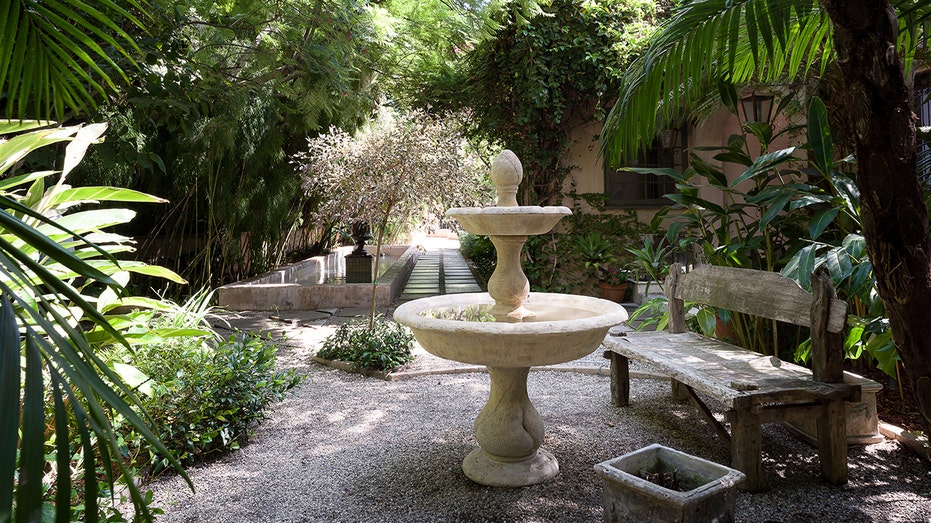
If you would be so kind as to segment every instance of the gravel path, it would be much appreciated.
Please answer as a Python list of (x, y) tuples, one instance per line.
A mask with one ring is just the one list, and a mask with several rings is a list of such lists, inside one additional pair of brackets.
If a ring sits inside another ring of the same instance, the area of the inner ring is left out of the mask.
[[(167, 513), (159, 521), (182, 522), (511, 522), (597, 522), (602, 520), (602, 485), (592, 468), (595, 464), (656, 442), (721, 463), (728, 463), (728, 451), (689, 405), (672, 402), (667, 383), (656, 379), (632, 379), (632, 407), (618, 409), (610, 405), (608, 376), (589, 373), (541, 371), (530, 374), (529, 394), (547, 426), (544, 446), (560, 460), (560, 474), (551, 482), (523, 488), (489, 488), (470, 482), (459, 469), (462, 458), (475, 447), (473, 424), (488, 395), (489, 380), (486, 373), (418, 374), (394, 382), (367, 378), (310, 362), (318, 341), (333, 330), (329, 325), (293, 323), (279, 357), (280, 366), (293, 368), (307, 377), (300, 386), (269, 411), (269, 418), (259, 426), (249, 444), (222, 459), (188, 470), (197, 490), (193, 495), (179, 477), (166, 476), (151, 484), (157, 503)], [(771, 488), (762, 494), (738, 494), (736, 520), (751, 522), (776, 521), (788, 523), (865, 521), (896, 522), (931, 521), (931, 467), (893, 441), (850, 449), (850, 484), (831, 488), (818, 481), (817, 451), (778, 426), (764, 426), (764, 469)], [(410, 370), (421, 371), (458, 366), (422, 353)], [(598, 352), (572, 365), (593, 369), (606, 366)]]

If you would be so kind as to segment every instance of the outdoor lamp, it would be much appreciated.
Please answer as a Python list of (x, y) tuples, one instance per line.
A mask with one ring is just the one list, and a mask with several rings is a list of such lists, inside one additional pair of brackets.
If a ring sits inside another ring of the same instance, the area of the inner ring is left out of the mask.
[(761, 95), (755, 93), (740, 99), (741, 105), (743, 109), (745, 123), (769, 123), (774, 96), (770, 95)]

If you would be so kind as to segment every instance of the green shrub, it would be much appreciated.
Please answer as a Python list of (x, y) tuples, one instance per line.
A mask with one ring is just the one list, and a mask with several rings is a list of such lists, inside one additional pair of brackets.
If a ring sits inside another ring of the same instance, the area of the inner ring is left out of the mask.
[(350, 362), (358, 369), (392, 371), (404, 364), (413, 360), (412, 351), (414, 338), (409, 329), (397, 323), (379, 318), (370, 330), (368, 319), (357, 318), (340, 326), (337, 331), (326, 339), (317, 354), (320, 358)]
[[(152, 418), (160, 438), (182, 463), (189, 465), (209, 455), (235, 449), (247, 441), (250, 427), (265, 416), (264, 410), (267, 405), (282, 398), (285, 392), (301, 381), (292, 371), (275, 371), (276, 344), (270, 340), (251, 334), (238, 339), (234, 336), (213, 346), (200, 338), (182, 337), (140, 347), (133, 359), (134, 366), (152, 379), (150, 393), (143, 401), (146, 410)], [(167, 466), (167, 460), (147, 448), (137, 447), (138, 464), (143, 465), (152, 460), (154, 475)], [(126, 436), (127, 441), (138, 444), (140, 440), (133, 434)]]
[(489, 237), (465, 233), (460, 236), (460, 251), (463, 256), (469, 260), (482, 277), (487, 282), (493, 273), (496, 265), (496, 250)]

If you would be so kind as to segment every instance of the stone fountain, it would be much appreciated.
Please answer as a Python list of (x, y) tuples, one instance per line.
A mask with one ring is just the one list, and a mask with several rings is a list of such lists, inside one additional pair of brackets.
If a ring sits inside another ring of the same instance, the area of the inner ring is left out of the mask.
[(479, 446), (464, 459), (462, 468), (467, 477), (482, 485), (516, 487), (540, 483), (558, 474), (558, 462), (551, 453), (541, 448), (545, 431), (540, 416), (528, 397), (527, 380), (530, 367), (562, 363), (583, 357), (597, 349), (609, 329), (627, 319), (626, 310), (617, 303), (592, 297), (550, 293), (530, 293), (529, 283), (521, 268), (520, 255), (528, 236), (547, 233), (565, 216), (572, 213), (567, 207), (517, 206), (516, 192), (523, 175), (520, 162), (513, 152), (505, 150), (492, 163), (491, 178), (497, 189), (497, 205), (483, 208), (455, 208), (447, 210), (470, 234), (489, 235), (497, 251), (497, 266), (488, 283), (488, 292), (439, 296), (411, 301), (398, 307), (394, 314), (395, 320), (409, 327), (422, 347), (433, 355), (460, 362), (487, 366), (491, 382), (489, 399), (475, 421), (475, 436)]

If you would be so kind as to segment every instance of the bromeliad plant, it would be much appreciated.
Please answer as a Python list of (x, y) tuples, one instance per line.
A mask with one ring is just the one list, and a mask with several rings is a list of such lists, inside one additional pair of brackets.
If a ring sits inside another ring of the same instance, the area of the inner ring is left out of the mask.
[[(149, 301), (119, 297), (131, 271), (182, 281), (170, 271), (136, 262), (118, 261), (114, 255), (132, 250), (128, 238), (105, 232), (105, 228), (131, 219), (134, 213), (116, 208), (104, 211), (84, 209), (87, 204), (103, 201), (134, 202), (159, 202), (157, 198), (133, 191), (107, 187), (70, 188), (66, 180), (87, 149), (106, 130), (104, 125), (58, 128), (47, 122), (0, 121), (0, 160), (0, 296), (0, 507), (0, 521), (71, 520), (73, 503), (82, 504), (87, 522), (98, 518), (101, 477), (109, 492), (116, 492), (116, 482), (125, 487), (140, 518), (151, 519), (148, 503), (132, 480), (132, 471), (121, 458), (121, 446), (111, 425), (112, 416), (120, 416), (182, 473), (180, 466), (150, 428), (151, 422), (139, 409), (140, 399), (120, 374), (97, 354), (101, 345), (128, 345), (128, 337), (151, 335), (131, 332), (133, 317), (107, 314), (120, 305), (144, 304)], [(29, 153), (44, 147), (67, 144), (61, 171), (17, 172)], [(82, 473), (73, 471), (73, 456), (79, 456)], [(56, 183), (45, 182), (57, 174)], [(76, 501), (71, 491), (78, 490)]]

